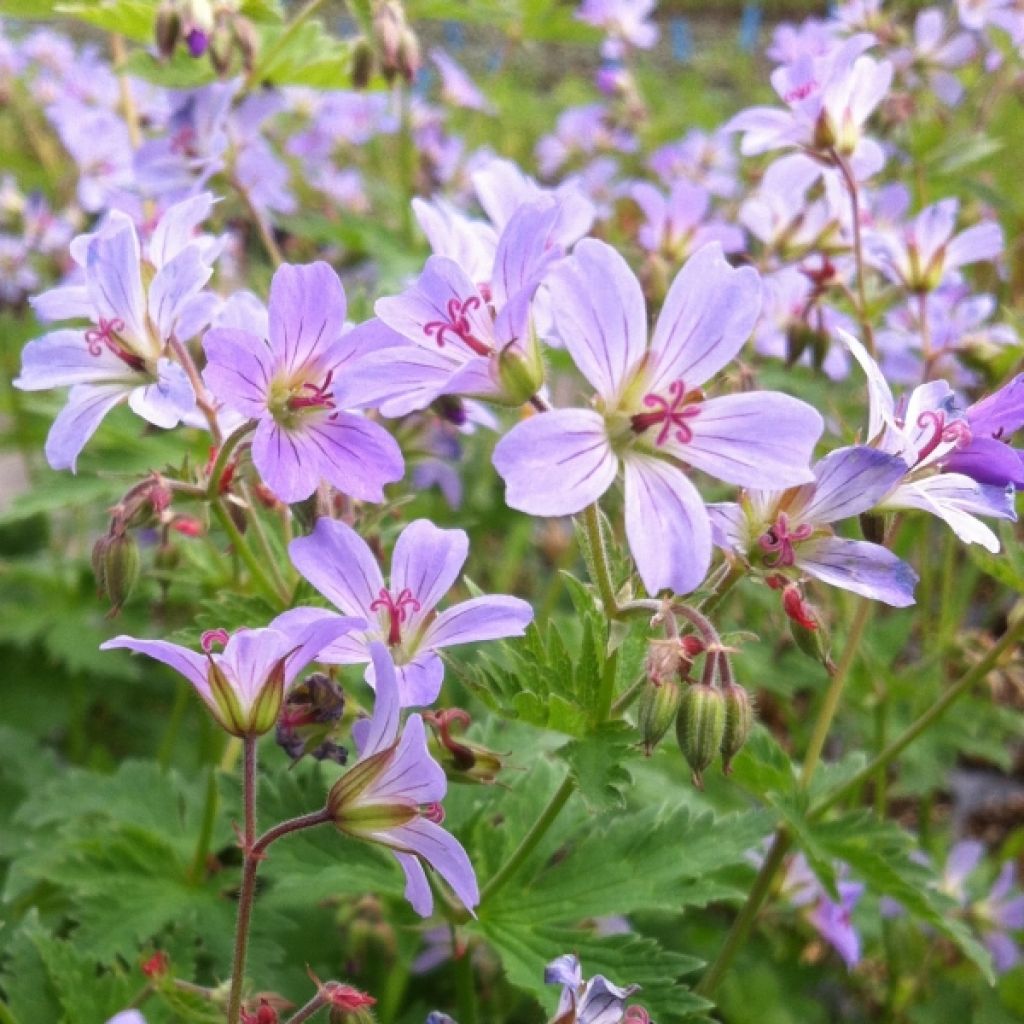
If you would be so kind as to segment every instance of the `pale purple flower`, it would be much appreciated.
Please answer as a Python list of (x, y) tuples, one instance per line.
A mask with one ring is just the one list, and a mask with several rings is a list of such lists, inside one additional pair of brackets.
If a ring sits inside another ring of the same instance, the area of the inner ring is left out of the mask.
[(1015, 44), (1019, 44), (1024, 38), (1024, 14), (1015, 0), (957, 0), (957, 8), (961, 23), (967, 28), (980, 32), (991, 27), (999, 29), (1007, 33)]
[(651, 594), (666, 588), (686, 594), (701, 584), (711, 560), (711, 536), (708, 512), (683, 467), (696, 468), (727, 482), (746, 487), (793, 486), (813, 479), (807, 463), (824, 426), (818, 413), (803, 402), (775, 392), (753, 392), (705, 399), (702, 386), (738, 353), (756, 322), (761, 300), (759, 275), (752, 268), (731, 269), (714, 243), (689, 259), (671, 285), (649, 345), (646, 308), (640, 284), (619, 253), (603, 242), (584, 240), (550, 279), (559, 333), (579, 369), (597, 392), (594, 409), (554, 409), (518, 423), (496, 446), (493, 462), (506, 483), (508, 505), (535, 516), (575, 515), (610, 489), (621, 466), (625, 473), (626, 535), (644, 585)]
[(959, 204), (956, 198), (948, 198), (925, 208), (906, 227), (869, 232), (865, 240), (866, 250), (872, 262), (893, 281), (915, 292), (929, 292), (939, 287), (962, 267), (976, 262), (994, 260), (1003, 250), (1003, 237), (999, 225), (993, 221), (983, 222), (954, 235)]
[[(500, 595), (474, 597), (437, 613), (436, 607), (457, 579), (468, 555), (468, 538), (465, 531), (440, 529), (426, 519), (415, 520), (402, 531), (394, 547), (390, 579), (386, 582), (369, 546), (353, 529), (340, 521), (320, 518), (310, 536), (294, 540), (288, 551), (297, 570), (345, 616), (358, 616), (370, 623), (365, 632), (353, 633), (321, 653), (328, 664), (359, 664), (369, 662), (372, 644), (386, 642), (397, 672), (401, 706), (428, 705), (438, 697), (445, 669), (438, 651), (449, 646), (523, 634), (533, 616), (530, 604), (518, 598)], [(337, 616), (324, 609), (302, 608), (283, 613), (274, 623), (308, 622)]]
[(648, 21), (656, 5), (656, 0), (583, 0), (575, 15), (579, 20), (604, 30), (611, 38), (629, 46), (642, 49), (650, 49), (656, 43), (659, 33), (656, 25)]
[(900, 456), (861, 446), (834, 450), (813, 467), (816, 482), (781, 491), (747, 491), (738, 504), (728, 503), (709, 506), (717, 543), (773, 573), (807, 574), (826, 583), (899, 608), (912, 604), (917, 575), (907, 564), (881, 545), (835, 535), (830, 524), (867, 512), (904, 478), (907, 466)]
[(928, 87), (945, 105), (953, 106), (958, 103), (964, 92), (963, 84), (952, 72), (966, 64), (976, 53), (975, 39), (968, 32), (948, 33), (945, 12), (937, 8), (929, 8), (919, 12), (915, 20), (912, 47), (893, 53), (893, 61), (910, 88), (920, 88), (922, 74)]
[[(861, 951), (860, 936), (852, 922), (852, 913), (865, 889), (862, 884), (841, 879), (837, 883), (839, 902), (835, 902), (811, 870), (803, 854), (798, 854), (790, 860), (782, 885), (782, 892), (826, 942), (834, 948), (850, 970), (859, 963)], [(840, 865), (840, 871), (845, 872), (845, 865)]]
[(135, 225), (125, 214), (113, 211), (96, 232), (75, 238), (70, 252), (83, 271), (84, 283), (59, 286), (37, 297), (32, 303), (41, 320), (88, 319), (92, 327), (56, 330), (28, 344), (23, 352), (21, 373), (14, 383), (19, 389), (31, 391), (70, 386), (68, 402), (53, 424), (46, 445), (47, 459), (55, 469), (75, 468), (79, 453), (110, 409), (127, 400), (135, 414), (162, 428), (174, 427), (195, 408), (195, 393), (182, 367), (170, 358), (170, 342), (188, 340), (202, 324), (202, 290), (213, 272), (204, 242), (193, 239), (193, 228), (209, 209), (212, 197), (200, 196), (168, 210), (157, 225), (143, 258)]
[(945, 458), (942, 466), (945, 470), (967, 476), (981, 484), (1003, 488), (1009, 485), (1017, 488), (1024, 487), (1024, 454), (1007, 443), (1010, 437), (1024, 426), (1024, 374), (1019, 374), (998, 390), (968, 407), (964, 414), (970, 430), (970, 441)]
[(1021, 933), (1024, 928), (1024, 894), (1016, 886), (1016, 868), (1013, 861), (1006, 861), (988, 895), (974, 906), (973, 911), (986, 946), (992, 956), (995, 969), (1002, 974), (1018, 965), (1022, 959), (1020, 946), (1012, 933)]
[(726, 130), (744, 133), (741, 148), (743, 154), (752, 155), (780, 148), (799, 147), (828, 160), (832, 149), (847, 159), (858, 177), (865, 178), (878, 171), (884, 163), (884, 156), (878, 144), (864, 135), (863, 126), (889, 89), (893, 72), (890, 61), (879, 62), (863, 54), (874, 42), (874, 36), (861, 34), (850, 38), (819, 57), (805, 56), (774, 70), (771, 83), (787, 108), (757, 107), (740, 112), (727, 124)]
[(133, 1009), (118, 1012), (105, 1023), (108, 1024), (147, 1024), (146, 1020), (140, 1011)]
[(463, 68), (442, 49), (435, 47), (430, 52), (430, 56), (441, 75), (441, 88), (444, 101), (454, 106), (491, 114), (495, 112), (492, 104), (483, 94)]
[(536, 154), (541, 175), (549, 178), (576, 156), (588, 156), (597, 152), (630, 153), (637, 151), (638, 145), (636, 137), (631, 133), (610, 123), (606, 108), (601, 103), (571, 108), (561, 113), (556, 123), (555, 132), (540, 139), (536, 147)]
[(374, 708), (371, 718), (360, 720), (352, 728), (360, 759), (333, 785), (327, 802), (338, 828), (351, 836), (390, 847), (406, 876), (405, 895), (418, 915), (430, 916), (434, 899), (423, 867), (424, 861), (444, 879), (470, 913), (480, 900), (474, 870), (461, 844), (437, 823), (443, 818), (440, 803), (448, 788), (445, 773), (428, 752), (423, 721), (419, 714), (410, 715), (402, 729), (398, 685), (393, 664), (384, 645), (374, 642), (369, 649), (376, 681)]
[(554, 1020), (559, 1024), (625, 1024), (629, 1022), (649, 1024), (649, 1017), (641, 1007), (627, 1007), (628, 998), (639, 989), (639, 985), (618, 986), (600, 974), (584, 980), (580, 962), (575, 954), (566, 954), (550, 962), (544, 972), (544, 983), (563, 986)]
[(654, 186), (644, 182), (633, 185), (629, 193), (644, 214), (645, 220), (640, 226), (637, 239), (642, 247), (649, 252), (659, 254), (673, 262), (682, 262), (706, 244), (717, 241), (726, 253), (736, 252), (744, 248), (744, 233), (740, 228), (711, 216), (711, 195), (706, 189), (685, 181), (677, 181), (671, 188), (667, 197)]
[(738, 161), (732, 136), (720, 130), (710, 134), (698, 129), (692, 129), (678, 141), (666, 144), (652, 152), (647, 165), (669, 187), (681, 178), (703, 187), (715, 196), (730, 197), (738, 190)]
[(967, 446), (971, 439), (971, 428), (963, 413), (956, 406), (955, 398), (947, 382), (940, 380), (921, 385), (903, 397), (898, 405), (879, 367), (856, 338), (844, 331), (838, 334), (867, 377), (869, 400), (868, 443), (884, 451), (902, 456), (908, 468), (903, 480), (876, 505), (879, 510), (918, 509), (940, 517), (964, 543), (979, 543), (989, 551), (999, 551), (999, 540), (992, 530), (979, 519), (979, 515), (1016, 520), (1013, 488), (980, 483), (961, 473), (940, 471), (943, 464), (957, 451)]
[(769, 45), (765, 52), (768, 59), (778, 64), (789, 64), (803, 58), (818, 58), (830, 52), (836, 45), (837, 36), (835, 23), (815, 18), (807, 18), (799, 23), (784, 22), (775, 28)]
[[(282, 265), (275, 273), (270, 290), (269, 325), (266, 338), (259, 329), (214, 328), (203, 339), (208, 361), (203, 376), (208, 388), (229, 409), (258, 422), (252, 444), (253, 463), (275, 496), (288, 503), (306, 499), (324, 479), (340, 490), (362, 501), (383, 501), (383, 486), (401, 478), (404, 469), (400, 448), (387, 431), (365, 417), (339, 409), (334, 392), (340, 370), (363, 353), (359, 331), (344, 332), (347, 303), (340, 279), (329, 265), (319, 262), (304, 266)], [(346, 409), (368, 404), (349, 395)]]
[[(289, 624), (259, 629), (241, 629), (230, 635), (224, 630), (208, 631), (202, 637), (203, 653), (167, 641), (139, 639), (122, 635), (102, 643), (101, 650), (126, 649), (143, 654), (171, 667), (190, 682), (217, 722), (232, 735), (247, 736), (265, 733), (275, 726), (284, 693), (300, 671), (328, 645), (353, 629), (364, 626), (363, 619), (334, 617), (309, 623)], [(214, 646), (224, 644), (222, 652), (215, 652)]]

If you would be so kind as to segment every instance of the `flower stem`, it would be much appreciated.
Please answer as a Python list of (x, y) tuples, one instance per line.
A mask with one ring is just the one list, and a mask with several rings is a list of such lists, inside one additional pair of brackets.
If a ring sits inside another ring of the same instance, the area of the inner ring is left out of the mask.
[(247, 949), (259, 856), (255, 850), (256, 832), (257, 764), (257, 739), (253, 736), (245, 736), (243, 740), (243, 789), (244, 823), (243, 841), (244, 859), (243, 875), (239, 898), (233, 962), (227, 1014), (228, 1024), (239, 1024)]
[(571, 774), (567, 774), (532, 827), (506, 862), (491, 878), (485, 886), (481, 895), (481, 905), (487, 902), (511, 879), (522, 864), (534, 850), (559, 814), (575, 789), (575, 782)]
[(459, 1019), (460, 1024), (477, 1024), (478, 1016), (471, 952), (468, 945), (463, 948), (460, 955), (457, 951), (454, 960), (454, 968)]
[(245, 563), (255, 581), (272, 603), (285, 607), (289, 603), (290, 595), (278, 592), (257, 558), (234, 522), (223, 500), (219, 498), (212, 503), (213, 511), (223, 529), (228, 535), (235, 550)]
[(267, 847), (280, 838), (297, 831), (333, 822), (333, 816), (329, 810), (324, 808), (282, 822), (263, 833), (253, 844), (253, 849), (257, 859), (261, 858)]
[(211, 767), (208, 772), (208, 777), (200, 831), (192, 861), (186, 876), (191, 884), (199, 884), (205, 876), (209, 852), (218, 808), (219, 798), (215, 768)]
[(864, 333), (864, 339), (869, 352), (874, 357), (876, 348), (873, 326), (869, 317), (866, 297), (865, 268), (860, 217), (860, 198), (859, 187), (848, 161), (833, 149), (832, 155), (847, 187), (850, 197), (854, 245), (854, 254), (857, 277), (857, 314)]
[(256, 428), (255, 422), (250, 421), (237, 428), (220, 446), (218, 453), (207, 482), (207, 496), (210, 501), (214, 501), (218, 498), (220, 491), (220, 482), (232, 454), (242, 440)]
[(259, 210), (255, 205), (249, 192), (235, 174), (229, 174), (228, 179), (232, 187), (237, 193), (256, 228), (262, 244), (274, 267), (279, 267), (284, 262), (283, 255), (274, 237), (272, 230)]
[(620, 611), (616, 599), (607, 552), (601, 530), (599, 507), (596, 502), (587, 506), (583, 512), (583, 523), (593, 560), (596, 579), (593, 581), (597, 586), (605, 612), (609, 618), (618, 618)]
[(318, 992), (294, 1014), (285, 1021), (285, 1024), (301, 1024), (309, 1019), (318, 1011), (327, 1005), (326, 999), (322, 992)]

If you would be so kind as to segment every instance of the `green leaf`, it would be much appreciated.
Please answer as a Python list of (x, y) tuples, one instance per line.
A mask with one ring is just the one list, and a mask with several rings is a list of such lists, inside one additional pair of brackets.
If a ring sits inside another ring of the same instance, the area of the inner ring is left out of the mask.
[(625, 801), (624, 791), (631, 784), (632, 775), (622, 762), (637, 754), (637, 737), (634, 729), (622, 722), (610, 722), (597, 728), (592, 734), (564, 745), (558, 752), (568, 763), (580, 794), (592, 809), (602, 811), (624, 806)]
[(91, 0), (87, 2), (57, 4), (55, 9), (57, 13), (139, 42), (147, 43), (153, 40), (156, 5), (154, 0)]
[(253, 80), (266, 84), (281, 85), (304, 85), (312, 88), (331, 89), (345, 88), (349, 85), (352, 42), (333, 37), (318, 20), (308, 20), (294, 30), (289, 26), (261, 26), (262, 39)]

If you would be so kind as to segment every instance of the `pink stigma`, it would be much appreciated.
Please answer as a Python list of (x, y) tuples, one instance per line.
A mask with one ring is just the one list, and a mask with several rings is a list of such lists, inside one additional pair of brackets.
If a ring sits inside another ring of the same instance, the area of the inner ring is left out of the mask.
[(446, 308), (448, 320), (431, 321), (424, 325), (423, 330), (427, 337), (434, 337), (438, 347), (444, 347), (446, 334), (451, 334), (470, 348), (476, 355), (490, 356), (490, 348), (474, 336), (468, 316), (468, 311), (482, 307), (482, 299), (478, 296), (471, 296), (462, 301), (454, 297), (448, 301)]
[(795, 87), (783, 96), (783, 100), (788, 104), (792, 104), (801, 101), (806, 98), (819, 88), (818, 83), (813, 80), (809, 80)]
[(813, 533), (813, 526), (809, 524), (802, 524), (791, 531), (787, 513), (780, 512), (775, 524), (758, 539), (758, 546), (767, 553), (774, 553), (764, 561), (767, 567), (774, 568), (793, 566), (795, 560), (794, 543), (806, 540)]
[[(329, 390), (333, 376), (333, 370), (328, 372), (322, 384), (318, 385), (308, 382), (302, 385), (301, 390), (310, 392), (307, 394), (296, 395), (288, 399), (288, 408), (294, 411), (310, 408), (320, 408), (335, 409), (335, 401)], [(334, 413), (332, 417), (338, 415)]]
[(919, 428), (931, 428), (931, 434), (919, 450), (917, 457), (919, 463), (935, 451), (943, 443), (954, 443), (957, 448), (965, 447), (972, 439), (972, 432), (966, 420), (956, 420), (947, 424), (944, 412), (927, 410), (919, 415), (916, 422)]
[(445, 818), (445, 813), (443, 808), (440, 803), (435, 802), (421, 807), (421, 816), (427, 820), (437, 824), (442, 824)]
[(126, 349), (115, 335), (125, 329), (125, 322), (118, 318), (107, 319), (100, 316), (98, 327), (87, 330), (84, 335), (89, 354), (95, 357), (100, 356), (105, 347), (132, 368), (140, 372), (146, 369), (144, 361), (139, 357)]
[(634, 1005), (628, 1008), (623, 1019), (623, 1024), (650, 1024), (650, 1017), (647, 1011), (642, 1007)]
[(211, 654), (215, 645), (223, 647), (229, 642), (229, 634), (224, 628), (204, 631), (201, 636), (201, 646), (203, 650), (207, 655)]
[(405, 588), (394, 598), (386, 588), (381, 588), (378, 597), (369, 605), (372, 611), (385, 610), (389, 616), (389, 630), (388, 643), (393, 646), (401, 643), (400, 625), (406, 621), (410, 609), (415, 612), (420, 610), (421, 604), (414, 596), (409, 588)]
[[(689, 443), (693, 437), (692, 429), (685, 421), (698, 415), (701, 409), (695, 404), (686, 404), (687, 393), (684, 381), (677, 378), (669, 387), (670, 401), (655, 393), (648, 393), (643, 400), (643, 405), (656, 409), (652, 412), (636, 414), (631, 419), (632, 429), (637, 433), (642, 433), (654, 426), (661, 426), (655, 441), (656, 446), (664, 445), (673, 429), (675, 439), (682, 443)], [(695, 391), (694, 395), (699, 401), (700, 393)]]

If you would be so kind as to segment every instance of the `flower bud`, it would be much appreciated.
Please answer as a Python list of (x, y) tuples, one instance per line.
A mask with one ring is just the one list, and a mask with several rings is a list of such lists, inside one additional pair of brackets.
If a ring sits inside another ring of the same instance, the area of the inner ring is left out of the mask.
[(875, 544), (884, 545), (885, 541), (886, 528), (885, 517), (876, 513), (866, 512), (859, 515), (859, 522), (864, 539)]
[(259, 48), (259, 37), (253, 24), (248, 18), (240, 15), (235, 15), (232, 21), (232, 27), (236, 44), (242, 59), (243, 69), (248, 73), (252, 71), (254, 67)]
[(692, 782), (699, 788), (703, 788), (703, 772), (720, 752), (725, 726), (725, 702), (721, 692), (709, 683), (700, 683), (689, 686), (684, 693), (676, 720), (676, 730), (679, 747), (692, 771)]
[(373, 35), (379, 55), (382, 72), (388, 81), (392, 81), (399, 69), (399, 52), (405, 27), (405, 17), (401, 4), (392, 0), (382, 0), (375, 5), (373, 17)]
[(398, 54), (397, 71), (404, 77), (407, 82), (413, 82), (422, 65), (421, 49), (417, 35), (411, 28), (406, 27), (401, 36)]
[(423, 717), (431, 727), (434, 741), (430, 744), (430, 751), (443, 768), (448, 779), (453, 782), (490, 784), (494, 782), (503, 766), (502, 755), (483, 746), (460, 737), (454, 737), (451, 731), (454, 724), (466, 728), (471, 720), (468, 713), (458, 707), (426, 713)]
[(672, 679), (668, 679), (661, 683), (650, 682), (645, 686), (639, 702), (638, 711), (638, 726), (645, 755), (650, 757), (654, 749), (664, 736), (676, 718), (683, 696), (679, 683)]
[(165, 59), (169, 59), (173, 54), (181, 37), (182, 24), (180, 14), (173, 0), (164, 0), (157, 12), (155, 23), (155, 43), (160, 56)]
[(808, 603), (803, 601), (801, 618), (790, 616), (790, 631), (796, 645), (804, 654), (826, 666), (831, 664), (829, 634), (817, 609)]
[(323, 673), (314, 673), (290, 689), (285, 697), (276, 725), (276, 741), (295, 762), (307, 754), (318, 760), (329, 760), (339, 764), (346, 764), (348, 750), (335, 742), (333, 737), (340, 724), (345, 705), (344, 693), (335, 681)]
[(744, 687), (730, 682), (723, 687), (723, 695), (725, 706), (725, 724), (721, 742), (723, 770), (728, 775), (731, 771), (731, 763), (736, 754), (740, 751), (748, 738), (753, 724), (754, 714), (751, 699)]
[(200, 28), (193, 26), (186, 32), (185, 37), (186, 42), (189, 53), (194, 58), (198, 58), (202, 56), (206, 53), (209, 42), (209, 33)]
[(351, 82), (353, 88), (359, 90), (367, 88), (374, 72), (375, 62), (373, 49), (365, 38), (358, 38), (354, 44), (352, 53)]
[(209, 39), (209, 52), (211, 64), (218, 75), (223, 76), (227, 74), (231, 65), (231, 60), (234, 48), (234, 37), (230, 26), (221, 21), (215, 28)]
[(111, 616), (115, 616), (133, 591), (141, 573), (141, 560), (138, 546), (133, 536), (127, 532), (100, 538), (93, 547), (92, 562), (98, 589), (111, 603)]
[(497, 356), (498, 375), (503, 391), (502, 402), (512, 406), (522, 405), (535, 395), (544, 383), (545, 369), (539, 346), (530, 329), (530, 336), (522, 349), (512, 344), (506, 345)]

